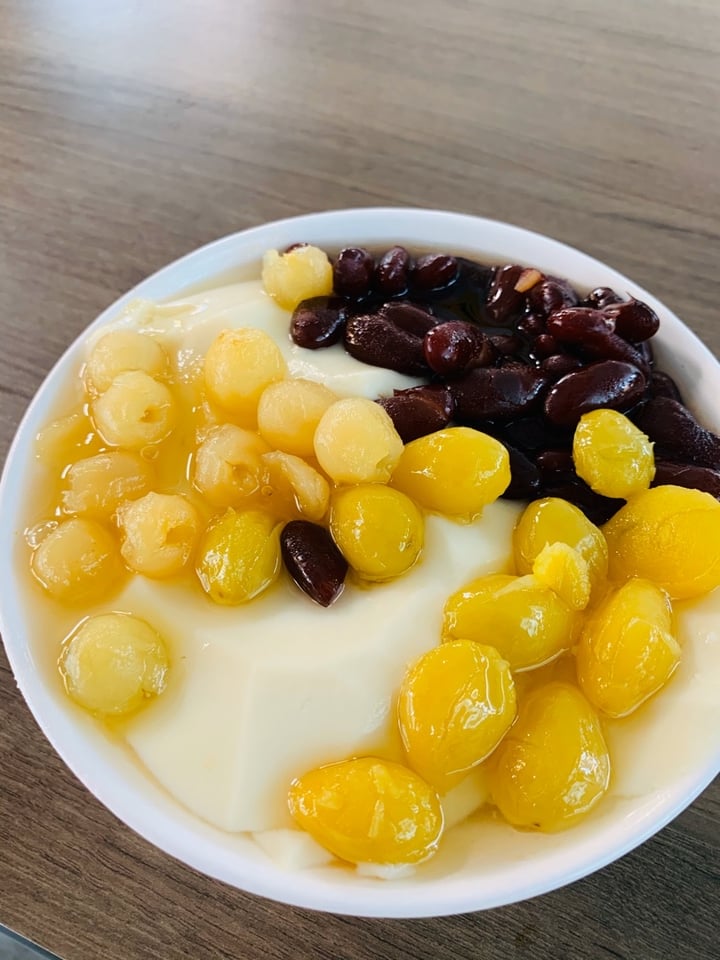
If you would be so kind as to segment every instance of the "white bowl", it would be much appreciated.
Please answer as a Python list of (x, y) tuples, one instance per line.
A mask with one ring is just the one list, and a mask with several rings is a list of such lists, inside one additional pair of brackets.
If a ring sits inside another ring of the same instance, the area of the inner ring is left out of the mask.
[[(525, 834), (499, 824), (458, 826), (447, 834), (441, 853), (411, 877), (385, 882), (331, 866), (290, 873), (279, 868), (246, 836), (225, 834), (194, 817), (154, 783), (121, 746), (110, 742), (94, 722), (79, 715), (45, 679), (35, 660), (18, 556), (27, 476), (33, 468), (33, 440), (38, 430), (54, 416), (54, 404), (71, 372), (81, 361), (82, 343), (77, 340), (55, 366), (27, 411), (8, 456), (0, 490), (0, 582), (2, 586), (1, 627), (7, 653), (19, 687), (42, 730), (71, 770), (107, 808), (151, 843), (202, 872), (244, 890), (298, 906), (353, 915), (403, 917), (451, 914), (499, 906), (546, 892), (595, 871), (643, 842), (688, 806), (720, 770), (720, 744), (707, 739), (689, 751), (680, 743), (665, 750), (650, 789), (638, 796), (609, 797), (593, 816), (571, 831), (554, 835)], [(102, 313), (88, 330), (108, 322), (126, 302), (138, 296), (158, 300), (236, 268), (257, 266), (264, 251), (304, 239), (330, 249), (352, 244), (388, 246), (397, 242), (418, 248), (463, 252), (489, 262), (523, 262), (569, 279), (582, 290), (605, 285), (647, 301), (662, 317), (657, 352), (665, 368), (677, 377), (692, 405), (710, 427), (718, 430), (717, 397), (720, 393), (720, 366), (698, 339), (661, 303), (615, 270), (561, 243), (507, 224), (447, 212), (393, 208), (338, 211), (279, 221), (223, 238), (188, 255), (152, 275)], [(719, 649), (712, 613), (704, 621), (704, 642)]]

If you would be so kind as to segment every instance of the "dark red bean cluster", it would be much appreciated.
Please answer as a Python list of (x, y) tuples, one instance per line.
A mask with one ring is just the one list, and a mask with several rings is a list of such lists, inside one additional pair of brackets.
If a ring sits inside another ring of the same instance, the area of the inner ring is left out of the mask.
[(654, 443), (658, 463), (655, 483), (673, 483), (705, 490), (720, 498), (720, 439), (701, 426), (685, 406), (673, 378), (656, 368), (650, 341), (659, 328), (659, 318), (649, 305), (602, 286), (583, 297), (568, 281), (519, 264), (492, 267), (443, 253), (429, 253), (414, 257), (400, 245), (375, 256), (364, 248), (344, 248), (333, 261), (334, 296), (305, 301), (294, 312), (291, 331), (295, 343), (314, 350), (342, 341), (347, 352), (363, 362), (425, 379), (428, 384), (380, 399), (405, 443), (455, 422), (480, 429), (502, 440), (510, 453), (512, 481), (505, 497), (528, 500), (542, 495), (560, 496), (578, 505), (595, 522), (604, 523), (623, 503), (594, 493), (575, 473), (571, 452), (573, 431), (582, 414), (605, 406), (627, 413)]
[(285, 566), (294, 582), (314, 601), (326, 608), (338, 598), (343, 590), (348, 567), (347, 562), (333, 540), (329, 530), (322, 526), (308, 521), (289, 521), (284, 527), (280, 537), (281, 553)]

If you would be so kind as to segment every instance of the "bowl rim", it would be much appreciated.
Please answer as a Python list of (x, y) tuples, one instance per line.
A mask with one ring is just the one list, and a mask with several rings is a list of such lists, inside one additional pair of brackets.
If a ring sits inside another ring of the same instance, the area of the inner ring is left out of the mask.
[[(607, 865), (647, 840), (689, 805), (720, 771), (720, 742), (712, 761), (679, 780), (650, 810), (641, 813), (621, 830), (606, 828), (584, 842), (570, 864), (566, 854), (539, 854), (545, 868), (519, 882), (517, 875), (478, 896), (478, 890), (449, 876), (413, 887), (411, 894), (401, 883), (362, 884), (351, 892), (318, 879), (311, 870), (285, 871), (274, 864), (260, 865), (249, 860), (243, 867), (217, 855), (191, 827), (192, 814), (164, 823), (153, 803), (124, 781), (108, 759), (88, 753), (76, 724), (59, 714), (36, 671), (24, 628), (23, 604), (5, 590), (0, 597), (0, 631), (16, 682), (34, 718), (59, 756), (80, 781), (119, 819), (153, 845), (195, 869), (244, 890), (294, 906), (358, 916), (403, 917), (438, 916), (492, 908), (536, 896), (572, 882)], [(121, 308), (136, 297), (174, 296), (198, 282), (212, 280), (230, 266), (251, 263), (284, 235), (287, 243), (328, 229), (344, 242), (373, 244), (372, 235), (387, 234), (384, 242), (390, 242), (388, 222), (395, 224), (394, 242), (413, 242), (402, 236), (403, 230), (431, 235), (433, 226), (443, 225), (478, 238), (474, 256), (487, 259), (492, 253), (480, 253), (479, 238), (486, 234), (494, 238), (495, 251), (509, 261), (515, 244), (541, 245), (550, 258), (566, 257), (614, 278), (614, 283), (651, 304), (662, 315), (662, 331), (681, 341), (685, 354), (711, 372), (720, 389), (720, 365), (698, 337), (655, 297), (613, 268), (568, 245), (538, 233), (500, 221), (450, 211), (408, 207), (369, 207), (333, 210), (272, 221), (219, 238), (184, 255), (156, 271), (113, 302), (83, 330), (53, 366), (27, 408), (8, 451), (0, 485), (0, 569), (4, 569), (3, 584), (13, 581), (13, 544), (22, 531), (15, 529), (15, 514), (7, 507), (22, 500), (16, 464), (27, 460), (37, 424), (48, 419), (42, 408), (90, 332), (115, 317)], [(186, 274), (186, 283), (168, 287), (174, 277)], [(415, 239), (416, 245), (432, 247), (432, 241)], [(468, 240), (466, 247), (470, 255), (475, 241)], [(218, 263), (217, 269), (208, 271), (206, 264)]]

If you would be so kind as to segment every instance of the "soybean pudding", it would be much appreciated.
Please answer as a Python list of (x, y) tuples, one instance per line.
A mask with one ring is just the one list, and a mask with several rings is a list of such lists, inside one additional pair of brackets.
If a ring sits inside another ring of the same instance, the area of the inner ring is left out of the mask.
[[(638, 488), (585, 493), (579, 475), (551, 475), (511, 442), (546, 402), (546, 433), (555, 430), (567, 450), (566, 409), (546, 364), (531, 382), (512, 365), (532, 357), (528, 335), (507, 364), (499, 360), (503, 339), (518, 335), (503, 322), (485, 334), (469, 334), (472, 350), (493, 360), (452, 376), (453, 355), (468, 349), (466, 331), (455, 327), (450, 350), (442, 329), (449, 292), (431, 320), (401, 312), (400, 334), (383, 354), (397, 370), (379, 366), (372, 336), (393, 311), (355, 307), (343, 320), (353, 330), (344, 347), (334, 333), (338, 304), (317, 299), (351, 289), (328, 274), (320, 258), (299, 306), (265, 280), (226, 285), (160, 304), (135, 302), (110, 327), (122, 337), (103, 355), (104, 329), (88, 343), (88, 364), (69, 387), (68, 409), (39, 438), (38, 480), (27, 522), (35, 582), (29, 583), (41, 661), (62, 663), (53, 679), (131, 749), (144, 769), (185, 807), (222, 831), (256, 833), (262, 846), (283, 861), (299, 826), (344, 861), (413, 864), (433, 855), (442, 835), (465, 817), (505, 835), (495, 804), (510, 824), (554, 831), (587, 812), (606, 791), (616, 798), (650, 795), (697, 763), (720, 712), (711, 690), (720, 672), (714, 594), (666, 607), (666, 592), (632, 596), (630, 620), (643, 603), (648, 636), (668, 654), (640, 694), (624, 696), (624, 677), (607, 692), (603, 673), (576, 677), (574, 650), (578, 642), (591, 659), (604, 630), (607, 554), (593, 598), (595, 557), (569, 535), (520, 563), (512, 533), (528, 499), (546, 492), (580, 492), (595, 520), (616, 500), (641, 495), (652, 477), (632, 477)], [(585, 805), (561, 812), (550, 800), (546, 816), (519, 810), (512, 773), (501, 779), (513, 744), (535, 735), (533, 707), (549, 697), (576, 730), (587, 729), (584, 749), (595, 757), (594, 780), (584, 777)], [(375, 825), (378, 845), (356, 844), (353, 829), (363, 835), (363, 789), (370, 806), (379, 791), (397, 798), (400, 822), (408, 796), (427, 813), (414, 844), (401, 846), (392, 813)], [(492, 389), (518, 375), (526, 408), (510, 419), (496, 411), (509, 401), (494, 394), (495, 412), (483, 431), (472, 425), (482, 370), (493, 370)], [(445, 721), (424, 719), (474, 671), (483, 681), (468, 693), (480, 722), (433, 734)], [(98, 674), (119, 652), (143, 670), (127, 677), (123, 695), (88, 681), (87, 665)], [(260, 356), (265, 374), (226, 379), (227, 344)], [(329, 790), (350, 811), (348, 783), (357, 804), (341, 825), (316, 808), (318, 791)], [(618, 408), (609, 391), (631, 397), (636, 375), (604, 368), (605, 401)], [(537, 617), (534, 648), (524, 627), (498, 626), (526, 602)], [(503, 274), (487, 270), (474, 294), (487, 310)], [(299, 865), (323, 862), (321, 848), (305, 845)], [(309, 330), (336, 343), (298, 344)], [(130, 437), (136, 391), (146, 391)], [(516, 269), (513, 286), (540, 280)], [(428, 371), (451, 368), (427, 389)], [(391, 351), (414, 336), (408, 351), (398, 360)], [(232, 551), (255, 543), (250, 561)], [(422, 693), (424, 669), (431, 670), (428, 697)], [(487, 593), (490, 614), (477, 613)], [(68, 564), (57, 560), (70, 543)], [(86, 559), (73, 568), (75, 549)], [(505, 490), (517, 501), (496, 499)]]

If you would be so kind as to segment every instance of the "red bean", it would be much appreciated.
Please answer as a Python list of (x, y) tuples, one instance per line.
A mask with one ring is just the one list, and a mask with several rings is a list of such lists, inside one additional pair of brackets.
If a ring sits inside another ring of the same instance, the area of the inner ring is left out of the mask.
[(665, 397), (652, 398), (634, 414), (632, 419), (655, 445), (655, 454), (658, 459), (720, 470), (720, 438), (700, 424), (689, 410), (676, 400)]
[(589, 365), (581, 370), (570, 373), (563, 377), (552, 386), (545, 400), (545, 414), (552, 423), (561, 426), (574, 427), (584, 413), (604, 407), (624, 411), (634, 406), (642, 397), (646, 387), (646, 378), (634, 365), (614, 360), (608, 360)]
[(296, 584), (314, 601), (322, 606), (327, 607), (336, 600), (342, 592), (348, 568), (348, 564), (325, 527), (306, 521), (297, 521), (287, 522), (280, 536), (281, 553), (287, 571)]
[(295, 250), (303, 248), (308, 246), (308, 242), (304, 242), (296, 242), (291, 244), (285, 248), (284, 253), (289, 253)]
[(427, 376), (429, 372), (424, 356), (422, 339), (402, 329), (390, 321), (381, 313), (355, 315), (346, 321), (344, 344), (348, 353), (355, 358), (370, 365), (382, 367), (413, 376)]
[(546, 329), (546, 325), (544, 319), (532, 313), (527, 313), (517, 322), (517, 329), (527, 335), (535, 337), (544, 333)]
[(575, 468), (572, 451), (569, 447), (545, 449), (538, 453), (535, 460), (543, 489), (566, 484), (574, 484), (580, 480)]
[[(415, 439), (429, 434), (448, 426), (452, 412), (452, 403), (448, 404), (447, 399), (429, 389), (420, 388), (397, 392), (392, 397), (382, 398), (377, 401), (390, 416), (396, 429), (404, 443), (408, 443)], [(445, 393), (449, 396), (449, 390)]]
[(631, 342), (637, 343), (647, 340), (656, 334), (661, 322), (653, 309), (643, 302), (633, 298), (627, 301), (605, 305), (602, 310), (603, 316), (614, 321), (615, 331), (618, 335)]
[(554, 485), (543, 485), (543, 495), (565, 499), (579, 508), (594, 524), (601, 525), (607, 522), (625, 504), (624, 500), (608, 498), (594, 492), (585, 482), (578, 478), (577, 480), (572, 480)]
[(649, 387), (649, 395), (651, 398), (658, 397), (666, 397), (682, 403), (682, 397), (679, 389), (673, 378), (667, 374), (657, 370), (653, 370), (650, 380)]
[(458, 257), (459, 271), (459, 281), (466, 287), (474, 291), (478, 291), (483, 293), (483, 300), (486, 299), (488, 290), (494, 272), (494, 268), (470, 259)]
[(456, 257), (437, 253), (421, 255), (416, 261), (411, 274), (411, 282), (417, 289), (425, 291), (439, 290), (448, 286), (458, 277), (458, 262)]
[(449, 321), (436, 326), (427, 332), (424, 338), (424, 353), (427, 364), (434, 372), (443, 376), (458, 374), (476, 367), (487, 366), (495, 359), (496, 354), (489, 340), (477, 325), (461, 321)]
[(519, 353), (522, 347), (522, 340), (517, 335), (511, 334), (496, 334), (489, 337), (491, 343), (499, 355), (511, 356)]
[(604, 523), (624, 504), (623, 500), (607, 498), (594, 492), (576, 473), (571, 451), (567, 449), (547, 449), (536, 456), (536, 464), (540, 477), (541, 487), (543, 495), (561, 497), (576, 505), (595, 523)]
[(532, 355), (539, 359), (544, 359), (556, 354), (559, 352), (559, 345), (553, 336), (549, 334), (541, 334), (536, 337), (531, 346)]
[(450, 385), (455, 402), (457, 419), (471, 425), (489, 420), (502, 422), (522, 417), (540, 405), (549, 381), (539, 369), (515, 362), (502, 367), (488, 368), (478, 368), (470, 371)]
[(668, 484), (702, 490), (709, 493), (720, 500), (720, 471), (705, 467), (686, 464), (680, 464), (656, 459), (656, 473), (651, 486), (656, 486)]
[(455, 406), (453, 397), (449, 387), (445, 384), (439, 383), (430, 383), (404, 389), (392, 391), (394, 396), (412, 395), (410, 396), (421, 395), (437, 405), (441, 409), (448, 420), (452, 419), (455, 411)]
[(530, 309), (537, 315), (545, 319), (552, 313), (564, 307), (577, 305), (580, 301), (577, 294), (567, 280), (554, 277), (547, 277), (532, 287), (527, 293), (527, 302)]
[(338, 342), (342, 337), (345, 321), (345, 307), (343, 301), (336, 297), (317, 297), (302, 301), (294, 310), (291, 321), (291, 337), (296, 344), (307, 349), (315, 349), (327, 347)]
[(572, 453), (569, 449), (551, 449), (542, 450), (536, 457), (536, 464), (543, 485), (555, 485), (578, 479), (575, 468)]
[(609, 287), (600, 287), (593, 290), (585, 299), (584, 304), (597, 309), (601, 309), (607, 305), (622, 302), (622, 297)]
[(560, 310), (550, 316), (547, 322), (547, 332), (561, 342), (572, 346), (591, 359), (610, 359), (630, 363), (642, 370), (648, 370), (648, 364), (644, 356), (635, 347), (613, 332), (614, 321), (606, 316), (604, 312), (585, 307), (572, 307)]
[(488, 293), (487, 312), (491, 319), (500, 323), (513, 316), (522, 313), (526, 302), (524, 293), (515, 290), (515, 286), (521, 274), (525, 268), (520, 265), (507, 265), (496, 268)]
[(540, 476), (536, 466), (522, 451), (505, 444), (509, 456), (511, 475), (510, 483), (502, 495), (502, 499), (517, 500), (531, 500), (537, 498), (540, 493)]
[(540, 368), (550, 377), (555, 380), (583, 366), (583, 362), (577, 357), (567, 354), (558, 353), (541, 360)]
[(363, 248), (354, 248), (350, 247), (342, 250), (336, 259), (333, 268), (334, 292), (340, 296), (355, 299), (360, 299), (368, 295), (371, 288), (375, 266), (374, 259), (370, 253)]
[(570, 431), (554, 426), (541, 413), (534, 416), (523, 417), (502, 426), (498, 438), (512, 446), (534, 455), (547, 448), (568, 447), (572, 440), (572, 435)]
[(637, 350), (643, 359), (645, 367), (641, 368), (647, 375), (650, 371), (654, 363), (654, 353), (650, 340), (646, 340), (633, 345)]
[(375, 284), (378, 290), (385, 296), (399, 296), (406, 292), (408, 287), (408, 277), (411, 264), (411, 258), (409, 253), (403, 246), (394, 246), (384, 253), (380, 258), (377, 264), (375, 274)]
[(392, 323), (408, 333), (418, 337), (423, 338), (430, 329), (438, 324), (439, 320), (427, 310), (408, 301), (388, 302), (380, 308), (380, 312)]
[(602, 311), (586, 307), (570, 307), (561, 309), (555, 312), (548, 318), (547, 325), (548, 331), (562, 342), (572, 344), (583, 345), (589, 337), (605, 337), (614, 332), (614, 323), (607, 319)]

